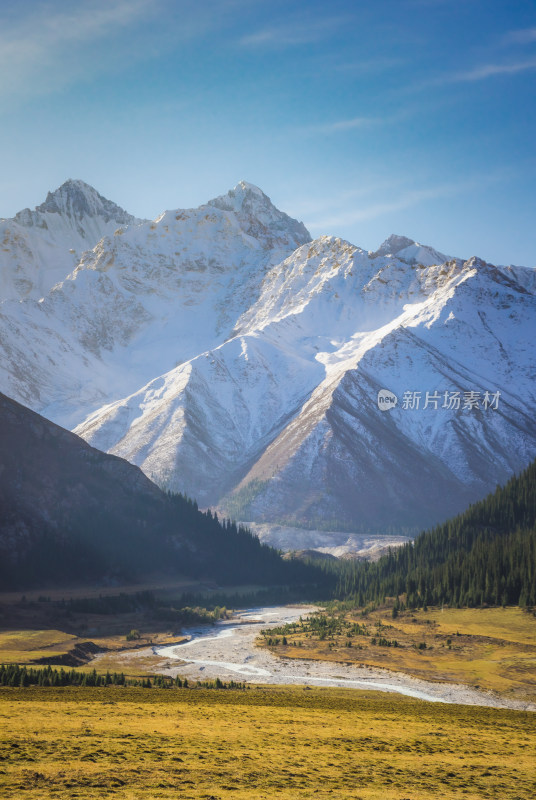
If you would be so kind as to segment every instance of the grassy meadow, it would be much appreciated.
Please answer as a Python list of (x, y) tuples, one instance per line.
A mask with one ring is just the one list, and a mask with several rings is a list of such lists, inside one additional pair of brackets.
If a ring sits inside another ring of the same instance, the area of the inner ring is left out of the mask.
[(408, 800), (439, 798), (532, 800), (536, 793), (536, 716), (528, 712), (433, 704), (394, 695), (338, 689), (263, 687), (238, 690), (97, 688), (0, 689), (0, 796), (5, 800), (64, 798), (98, 798), (207, 800), (236, 799), (261, 800), (306, 798)]
[(56, 658), (65, 654), (80, 640), (73, 634), (68, 634), (61, 631), (52, 629), (46, 630), (16, 630), (0, 631), (0, 661), (5, 664), (17, 663), (22, 664), (30, 664), (47, 657)]
[[(6, 664), (33, 665), (45, 663), (62, 664), (83, 669), (95, 651), (106, 652), (105, 661), (98, 669), (116, 669), (138, 675), (145, 675), (156, 668), (162, 660), (155, 657), (137, 657), (137, 652), (152, 646), (181, 641), (181, 622), (173, 618), (161, 618), (159, 603), (164, 606), (186, 586), (180, 584), (158, 589), (159, 599), (154, 606), (136, 607), (136, 592), (147, 590), (147, 585), (128, 587), (123, 591), (101, 597), (102, 592), (86, 590), (55, 592), (45, 598), (38, 596), (37, 591), (23, 596), (5, 593), (0, 594), (0, 663)], [(118, 598), (126, 597), (127, 605), (135, 606), (127, 611), (114, 609)], [(90, 606), (81, 610), (71, 604), (74, 600)], [(211, 621), (210, 613), (200, 609), (207, 622)], [(126, 663), (121, 658), (126, 651), (130, 656)], [(137, 634), (130, 640), (126, 637), (134, 630)], [(93, 601), (97, 603), (96, 609), (90, 608)], [(97, 607), (101, 599), (105, 608)], [(152, 591), (156, 587), (148, 585)]]
[[(88, 642), (88, 637), (80, 637), (57, 630), (14, 630), (0, 633), (0, 664), (36, 665), (46, 663), (58, 664), (61, 658), (73, 652), (73, 648), (82, 647)], [(140, 638), (128, 643), (125, 636), (111, 634), (91, 637), (90, 641), (96, 648), (104, 650), (105, 654), (99, 657), (99, 671), (110, 669), (124, 672), (135, 677), (146, 675), (154, 670), (166, 660), (158, 657), (147, 655), (146, 648), (152, 645), (162, 645), (172, 642), (181, 642), (181, 637), (168, 631), (156, 631), (141, 633)], [(77, 664), (77, 669), (88, 670), (93, 669), (93, 664), (89, 662)], [(129, 658), (122, 658), (127, 653)]]
[[(126, 800), (221, 800), (225, 798), (257, 800), (312, 798), (336, 800), (424, 800), (430, 798), (480, 800), (532, 800), (536, 795), (536, 715), (531, 712), (429, 703), (393, 694), (319, 687), (252, 687), (243, 689), (99, 687), (33, 687), (0, 689), (0, 797), (4, 800), (120, 797)], [(358, 612), (335, 607), (321, 614), (326, 623), (307, 622), (268, 633), (260, 641), (280, 656), (321, 659), (383, 667), (427, 678), (477, 685), (517, 699), (536, 698), (536, 617), (517, 608), (431, 610), (392, 614), (390, 607)], [(0, 632), (0, 663), (35, 665), (60, 658), (89, 642), (108, 651), (98, 659), (98, 671), (119, 670), (132, 677), (143, 677), (157, 669), (162, 660), (135, 649), (178, 639), (181, 625), (161, 619), (152, 607), (142, 613), (91, 613), (29, 597), (4, 599)], [(126, 641), (126, 632), (138, 628), (140, 639)], [(75, 669), (89, 671), (94, 664), (82, 661)]]

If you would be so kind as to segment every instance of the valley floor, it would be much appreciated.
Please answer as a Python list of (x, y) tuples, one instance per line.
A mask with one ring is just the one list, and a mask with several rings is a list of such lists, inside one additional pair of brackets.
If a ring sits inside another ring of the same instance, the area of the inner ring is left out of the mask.
[(487, 702), (493, 698), (512, 707), (536, 708), (536, 615), (530, 610), (516, 607), (468, 608), (451, 608), (405, 611), (392, 618), (392, 607), (381, 607), (371, 610), (345, 610), (335, 604), (316, 618), (290, 625), (275, 627), (264, 635), (263, 642), (272, 654), (300, 662), (305, 658), (316, 663), (336, 665), (341, 662), (374, 670), (389, 670), (404, 681), (408, 676), (450, 687), (443, 698), (457, 702)]
[[(536, 705), (523, 693), (508, 697), (489, 690), (484, 681), (479, 688), (461, 682), (468, 673), (459, 671), (457, 680), (445, 675), (434, 663), (430, 650), (417, 665), (421, 671), (420, 675), (413, 661), (399, 662), (389, 657), (399, 649), (389, 648), (389, 656), (370, 665), (370, 653), (353, 648), (332, 649), (330, 641), (319, 642), (313, 638), (300, 637), (307, 644), (299, 649), (293, 640), (287, 646), (259, 647), (259, 635), (262, 630), (291, 626), (316, 609), (309, 606), (282, 606), (248, 610), (237, 614), (232, 620), (220, 622), (216, 627), (200, 626), (183, 632), (191, 639), (180, 644), (158, 646), (145, 650), (99, 655), (90, 663), (99, 671), (118, 670), (132, 673), (134, 665), (168, 675), (186, 677), (190, 680), (220, 679), (245, 681), (254, 684), (347, 687), (358, 689), (373, 689), (401, 694), (430, 701), (518, 709), (536, 710)], [(464, 653), (449, 652), (450, 661), (464, 661)], [(412, 648), (405, 648), (408, 653), (418, 661), (420, 654)], [(385, 649), (380, 647), (380, 658)]]
[[(318, 615), (314, 606), (277, 606), (237, 611), (231, 616), (223, 609), (223, 618), (216, 626), (209, 624), (214, 615), (203, 612), (190, 624), (167, 618), (167, 605), (176, 606), (175, 589), (162, 590), (162, 600), (140, 611), (125, 594), (126, 609), (121, 606), (123, 596), (103, 598), (101, 608), (98, 594), (78, 610), (67, 602), (33, 598), (6, 598), (0, 608), (0, 663), (33, 665), (47, 663), (76, 668), (83, 671), (122, 672), (135, 679), (157, 672), (195, 680), (220, 679), (262, 684), (326, 686), (378, 689), (436, 701), (526, 709), (536, 708), (536, 615), (518, 608), (451, 609), (403, 612), (393, 619), (390, 607), (363, 612), (334, 606)], [(139, 628), (133, 641), (127, 641), (126, 633)]]

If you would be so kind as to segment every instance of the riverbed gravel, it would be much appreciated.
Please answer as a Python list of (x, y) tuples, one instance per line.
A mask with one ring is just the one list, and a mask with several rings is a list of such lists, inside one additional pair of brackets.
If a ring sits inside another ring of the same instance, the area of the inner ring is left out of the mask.
[(236, 613), (232, 620), (223, 621), (212, 627), (202, 626), (185, 631), (189, 639), (185, 643), (154, 648), (154, 653), (166, 660), (158, 671), (171, 676), (179, 675), (190, 680), (212, 680), (218, 677), (226, 682), (232, 680), (256, 684), (328, 686), (376, 690), (398, 693), (428, 701), (536, 711), (536, 704), (506, 699), (490, 692), (484, 692), (459, 684), (426, 681), (398, 672), (326, 661), (278, 658), (265, 649), (255, 646), (255, 640), (262, 629), (279, 626), (296, 620), (315, 610), (314, 606), (279, 606), (266, 608), (249, 609)]

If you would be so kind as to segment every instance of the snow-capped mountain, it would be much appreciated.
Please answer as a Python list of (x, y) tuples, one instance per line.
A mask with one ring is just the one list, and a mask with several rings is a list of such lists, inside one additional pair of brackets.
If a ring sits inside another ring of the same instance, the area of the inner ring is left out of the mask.
[[(455, 512), (530, 461), (536, 448), (533, 344), (534, 295), (501, 271), (476, 259), (426, 267), (368, 253), (339, 240), (325, 237), (302, 247), (267, 274), (258, 299), (237, 322), (234, 337), (153, 381), (134, 394), (96, 413), (76, 430), (93, 444), (135, 462), (160, 482), (253, 520), (306, 524), (387, 529), (420, 527)], [(378, 390), (388, 388), (399, 397), (399, 405), (387, 413), (378, 408)], [(420, 392), (420, 408), (402, 408), (405, 391)], [(500, 392), (498, 408), (483, 407), (485, 393)], [(442, 408), (445, 394), (461, 397), (460, 409)], [(478, 405), (464, 409), (465, 392), (478, 392)], [(426, 392), (437, 399), (424, 408)]]
[(120, 226), (140, 222), (114, 203), (104, 198), (89, 185), (79, 180), (68, 180), (54, 192), (49, 192), (45, 201), (32, 211), (26, 208), (10, 219), (0, 219), (0, 302), (6, 299), (41, 298), (57, 283), (64, 280), (76, 266), (83, 252), (95, 246), (103, 236), (112, 234)]
[[(88, 413), (131, 392), (180, 363), (227, 339), (236, 321), (257, 296), (266, 270), (311, 238), (304, 226), (276, 209), (259, 189), (243, 182), (232, 191), (197, 209), (168, 211), (152, 222), (141, 222), (116, 229), (83, 254), (76, 268), (42, 299), (6, 300), (0, 305), (0, 384), (8, 395), (70, 429), (85, 418)], [(64, 214), (70, 219), (71, 203)]]
[(371, 255), (376, 257), (381, 256), (396, 256), (398, 260), (412, 264), (420, 264), (425, 266), (429, 266), (444, 263), (449, 257), (430, 247), (422, 245), (406, 237), (393, 234), (387, 238), (376, 252)]
[[(317, 528), (402, 532), (428, 525), (464, 508), (536, 456), (534, 332), (534, 271), (521, 267), (496, 268), (477, 259), (459, 260), (402, 236), (391, 236), (373, 253), (327, 235), (312, 242), (304, 226), (276, 209), (259, 189), (242, 181), (235, 189), (197, 209), (164, 212), (156, 221), (125, 224), (83, 254), (73, 271), (41, 300), (5, 301), (0, 308), (0, 390), (72, 429), (94, 446), (130, 460), (156, 481), (241, 518)], [(397, 397), (397, 404), (384, 411), (377, 396), (383, 388)]]

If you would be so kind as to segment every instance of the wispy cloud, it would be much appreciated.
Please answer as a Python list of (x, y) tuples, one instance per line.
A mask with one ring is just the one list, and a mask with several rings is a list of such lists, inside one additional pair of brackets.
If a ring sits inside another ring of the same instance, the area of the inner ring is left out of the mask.
[(508, 44), (529, 44), (536, 41), (536, 27), (532, 27), (508, 32), (504, 37), (503, 43)]
[(532, 70), (536, 68), (536, 58), (511, 63), (493, 64), (488, 64), (476, 67), (474, 69), (463, 72), (453, 74), (449, 76), (445, 76), (445, 82), (453, 83), (454, 82), (469, 82), (483, 80), (502, 75), (510, 75)]
[(348, 61), (336, 64), (330, 68), (332, 71), (350, 75), (367, 75), (384, 71), (400, 66), (407, 63), (407, 59), (399, 57), (389, 56), (379, 56), (374, 58), (355, 61)]
[(42, 6), (40, 11), (25, 15), (20, 19), (0, 25), (0, 70), (7, 79), (3, 83), (2, 93), (15, 95), (27, 89), (30, 94), (53, 90), (72, 81), (81, 71), (81, 53), (72, 49), (99, 42), (116, 35), (118, 30), (127, 28), (152, 12), (154, 5), (150, 0), (95, 0), (80, 5), (67, 5), (63, 3), (48, 3)]
[(294, 21), (287, 19), (284, 23), (266, 27), (241, 37), (238, 43), (245, 47), (283, 48), (292, 46), (312, 44), (327, 38), (340, 29), (348, 22), (348, 16), (332, 16), (305, 22), (298, 18)]
[(377, 218), (418, 205), (424, 201), (436, 199), (461, 191), (461, 189), (456, 189), (452, 186), (440, 186), (432, 188), (408, 191), (396, 197), (381, 202), (371, 203), (361, 207), (350, 209), (306, 224), (314, 230), (329, 230), (344, 226)]
[[(384, 198), (377, 200), (370, 199), (365, 204), (362, 200), (358, 206), (352, 204), (350, 197), (341, 198), (341, 206), (339, 211), (333, 210), (331, 214), (322, 215), (317, 213), (314, 219), (314, 211), (311, 215), (304, 214), (307, 227), (312, 231), (316, 233), (336, 230), (354, 224), (379, 218), (417, 206), (423, 203), (474, 191), (481, 191), (483, 186), (495, 184), (508, 178), (509, 174), (503, 170), (483, 176), (477, 174), (463, 181), (438, 183), (432, 186), (413, 189), (408, 191), (394, 185), (389, 189), (388, 185), (382, 191)], [(329, 205), (334, 208), (334, 200)]]
[(10, 30), (5, 28), (0, 35), (0, 50), (2, 61), (30, 66), (38, 65), (52, 49), (110, 35), (118, 26), (126, 26), (136, 20), (150, 8), (150, 0), (116, 0), (116, 2), (99, 3), (93, 2), (67, 10), (55, 10), (45, 7), (46, 13), (29, 16)]
[(334, 134), (342, 132), (384, 124), (386, 120), (375, 117), (354, 117), (354, 118), (330, 122), (307, 126), (300, 128), (300, 132), (307, 134)]
[(303, 218), (317, 221), (311, 224), (320, 226), (319, 220), (332, 216), (336, 216), (342, 207), (346, 209), (358, 203), (371, 202), (371, 198), (378, 194), (383, 195), (387, 193), (393, 194), (403, 189), (407, 182), (405, 176), (397, 179), (391, 177), (387, 179), (368, 175), (363, 177), (362, 183), (343, 190), (339, 190), (334, 194), (309, 195), (293, 198), (291, 204)]
[(471, 83), (504, 76), (520, 74), (536, 69), (536, 57), (528, 59), (508, 62), (484, 64), (465, 70), (441, 74), (408, 86), (398, 92), (404, 94), (410, 94), (431, 88), (452, 85), (460, 83)]
[(394, 124), (402, 121), (411, 117), (416, 113), (420, 113), (420, 109), (413, 109), (409, 107), (404, 108), (391, 114), (382, 116), (357, 116), (352, 118), (329, 121), (322, 123), (301, 126), (295, 129), (295, 132), (301, 135), (334, 135), (350, 131)]

